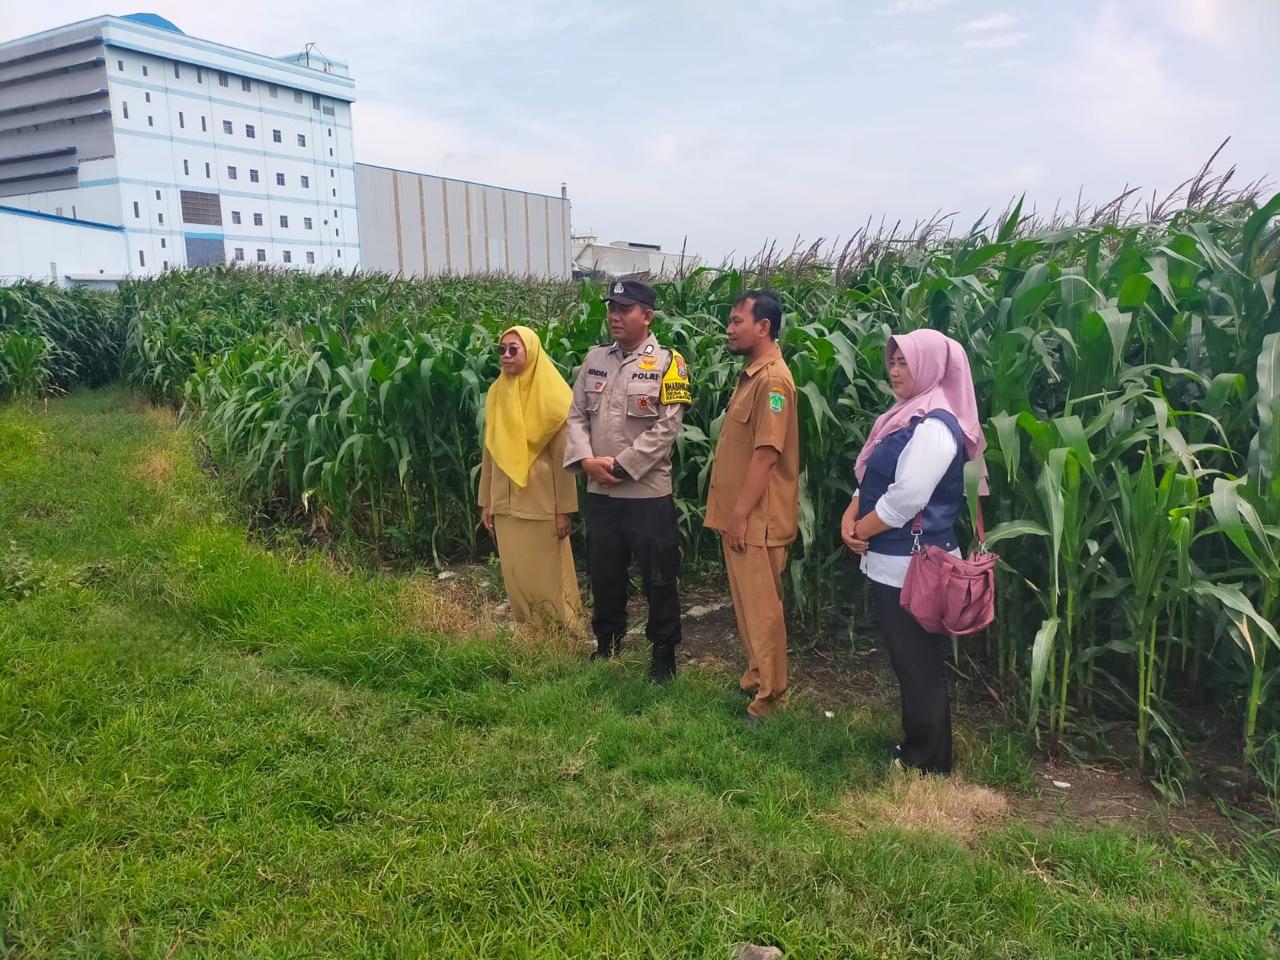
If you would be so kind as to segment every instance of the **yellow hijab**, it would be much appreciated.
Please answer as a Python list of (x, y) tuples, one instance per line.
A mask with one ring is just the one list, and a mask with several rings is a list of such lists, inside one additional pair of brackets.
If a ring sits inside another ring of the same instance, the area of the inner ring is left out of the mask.
[(549, 359), (544, 356), (539, 337), (531, 328), (513, 325), (501, 334), (516, 333), (524, 344), (528, 360), (521, 373), (514, 376), (502, 372), (487, 392), (485, 407), (485, 446), (500, 469), (519, 487), (527, 485), (529, 467), (566, 421), (572, 398), (572, 390)]

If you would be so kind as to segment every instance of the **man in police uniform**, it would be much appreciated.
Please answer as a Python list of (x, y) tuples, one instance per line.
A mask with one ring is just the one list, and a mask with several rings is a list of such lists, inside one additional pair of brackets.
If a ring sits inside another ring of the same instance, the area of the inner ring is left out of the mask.
[(781, 579), (790, 546), (797, 534), (799, 446), (795, 383), (777, 344), (783, 314), (777, 297), (767, 290), (751, 290), (740, 296), (731, 311), (726, 333), (729, 350), (746, 361), (724, 417), (716, 445), (704, 526), (721, 532), (726, 570), (747, 665), (739, 683), (741, 692), (751, 698), (744, 720), (757, 725), (778, 706), (788, 686), (787, 643)]
[(627, 628), (626, 604), (630, 560), (637, 560), (649, 606), (646, 633), (651, 645), (651, 679), (664, 684), (676, 674), (675, 649), (681, 638), (680, 604), (677, 586), (679, 559), (677, 519), (672, 495), (671, 450), (681, 426), (685, 407), (691, 403), (690, 381), (685, 361), (677, 352), (661, 346), (650, 331), (655, 299), (653, 287), (634, 279), (611, 282), (606, 298), (612, 343), (590, 350), (576, 378), (570, 411), (564, 466), (587, 474), (587, 560), (594, 603), (592, 626), (598, 646), (593, 659), (617, 655)]

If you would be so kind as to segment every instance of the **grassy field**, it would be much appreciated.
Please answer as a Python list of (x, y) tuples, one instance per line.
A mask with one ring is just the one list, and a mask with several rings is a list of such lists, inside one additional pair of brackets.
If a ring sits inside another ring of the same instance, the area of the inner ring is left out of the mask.
[[(638, 661), (593, 666), (567, 651), (498, 634), (461, 638), (422, 629), (426, 579), (344, 570), (337, 561), (247, 539), (241, 514), (195, 466), (192, 437), (128, 392), (113, 387), (36, 407), (0, 407), (0, 957), (727, 957), (735, 940), (779, 944), (791, 957), (1276, 957), (1280, 854), (1255, 844), (1228, 853), (1208, 842), (1065, 824), (1048, 831), (1017, 822), (997, 791), (889, 778), (883, 758), (897, 721), (850, 704), (833, 722), (800, 702), (758, 731), (742, 727), (730, 678), (714, 670), (689, 670), (666, 690), (649, 686)], [(981, 739), (963, 740), (962, 772), (971, 784), (999, 778), (1002, 767)], [(958, 819), (938, 830), (918, 826), (945, 808)]]

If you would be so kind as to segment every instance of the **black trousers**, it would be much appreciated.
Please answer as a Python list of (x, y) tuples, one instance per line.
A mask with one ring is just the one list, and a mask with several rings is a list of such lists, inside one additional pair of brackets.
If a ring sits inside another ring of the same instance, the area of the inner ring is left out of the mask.
[(679, 547), (676, 512), (672, 497), (627, 499), (587, 494), (587, 561), (593, 600), (592, 629), (601, 645), (617, 645), (626, 633), (629, 570), (632, 559), (637, 561), (648, 603), (647, 639), (655, 645), (675, 645), (681, 640), (680, 602), (678, 593)]
[(872, 586), (881, 636), (900, 686), (903, 739), (901, 743), (901, 759), (904, 764), (927, 772), (949, 774), (952, 767), (951, 725), (945, 656), (947, 639), (944, 635), (928, 633), (900, 604), (901, 589), (873, 582)]

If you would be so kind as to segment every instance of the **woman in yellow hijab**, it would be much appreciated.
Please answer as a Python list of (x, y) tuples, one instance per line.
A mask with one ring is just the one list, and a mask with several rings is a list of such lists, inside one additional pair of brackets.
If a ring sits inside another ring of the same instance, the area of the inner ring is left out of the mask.
[(569, 539), (570, 515), (578, 511), (576, 477), (563, 468), (567, 416), (573, 392), (542, 349), (538, 335), (526, 326), (513, 326), (502, 334), (498, 348), (501, 373), (486, 395), (484, 440), (478, 500), (484, 526), (496, 540), (505, 586), (514, 616), (520, 621), (557, 620), (579, 634), (585, 631), (580, 596)]

